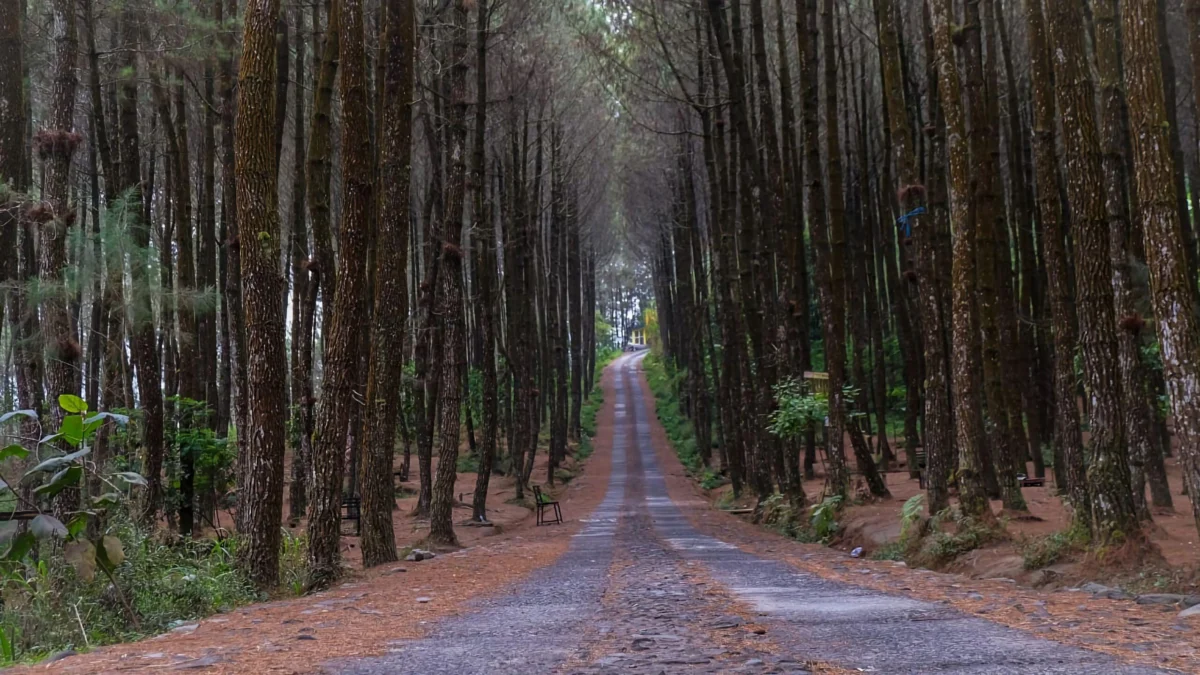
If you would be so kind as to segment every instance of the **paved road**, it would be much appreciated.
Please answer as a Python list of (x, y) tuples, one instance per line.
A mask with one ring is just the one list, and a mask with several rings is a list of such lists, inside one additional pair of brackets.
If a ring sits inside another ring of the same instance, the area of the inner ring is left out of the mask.
[[(378, 673), (483, 674), (550, 672), (584, 675), (627, 673), (806, 673), (806, 663), (819, 662), (876, 673), (1082, 673), (1139, 675), (1162, 671), (1124, 665), (1099, 653), (1069, 647), (960, 613), (944, 606), (821, 579), (780, 562), (759, 558), (695, 530), (670, 498), (650, 441), (651, 413), (636, 379), (641, 356), (628, 356), (617, 362), (612, 474), (604, 502), (589, 516), (564, 557), (506, 593), (476, 602), (464, 615), (443, 621), (423, 639), (397, 643), (388, 656), (327, 664), (328, 671), (369, 675)], [(731, 600), (752, 608), (753, 623), (730, 613)]]

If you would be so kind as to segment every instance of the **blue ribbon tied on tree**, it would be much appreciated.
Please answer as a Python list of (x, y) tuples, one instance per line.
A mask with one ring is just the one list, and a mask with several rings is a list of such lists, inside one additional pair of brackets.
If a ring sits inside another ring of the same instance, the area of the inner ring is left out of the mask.
[(912, 229), (911, 220), (926, 213), (925, 207), (917, 207), (917, 208), (901, 216), (896, 222), (904, 228), (905, 236), (910, 238), (912, 234)]

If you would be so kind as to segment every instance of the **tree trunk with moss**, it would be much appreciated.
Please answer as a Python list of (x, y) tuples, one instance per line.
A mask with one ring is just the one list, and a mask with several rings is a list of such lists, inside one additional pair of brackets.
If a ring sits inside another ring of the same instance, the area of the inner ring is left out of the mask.
[(273, 127), (276, 109), (275, 84), (275, 25), (279, 11), (278, 0), (256, 0), (246, 6), (242, 55), (238, 80), (237, 130), (235, 143), (241, 273), (245, 319), (245, 348), (255, 358), (247, 359), (246, 426), (242, 435), (247, 456), (244, 488), (240, 486), (239, 507), (244, 513), (240, 519), (246, 527), (239, 553), (242, 568), (261, 590), (273, 588), (277, 581), (282, 511), (287, 369), (284, 334), (284, 309), (281, 302), (283, 279), (280, 269), (280, 230), (277, 203), (277, 158), (274, 153)]
[(1117, 358), (1113, 285), (1101, 150), (1094, 115), (1095, 98), (1084, 45), (1082, 0), (1062, 0), (1050, 4), (1049, 33), (1055, 48), (1055, 90), (1064, 137), (1066, 192), (1074, 223), (1072, 229), (1079, 316), (1080, 353), (1082, 357), (1090, 436), (1087, 467), (1093, 535), (1102, 543), (1136, 535), (1140, 527), (1133, 504), (1121, 406), (1121, 381)]
[(956, 412), (956, 434), (959, 451), (958, 485), (960, 493), (960, 508), (965, 516), (987, 523), (995, 521), (984, 486), (981, 447), (984, 442), (982, 408), (977, 382), (978, 362), (973, 348), (975, 323), (972, 319), (976, 273), (976, 233), (969, 217), (971, 174), (970, 160), (959, 72), (956, 66), (952, 31), (953, 15), (951, 0), (931, 0), (931, 20), (939, 71), (939, 91), (947, 129), (948, 182), (951, 219), (954, 227), (952, 279), (953, 389)]
[(455, 0), (451, 13), (451, 66), (448, 87), (450, 105), (447, 133), (450, 163), (446, 184), (443, 235), (437, 254), (441, 257), (440, 285), (437, 304), (443, 323), (442, 339), (445, 346), (441, 366), (438, 465), (433, 487), (429, 538), (431, 543), (451, 545), (456, 543), (452, 520), (463, 392), (462, 369), (464, 330), (462, 295), (463, 254), (461, 248), (462, 224), (466, 187), (466, 161), (467, 55), (469, 42), (467, 0)]
[(1152, 300), (1156, 316), (1165, 376), (1176, 431), (1180, 440), (1180, 456), (1186, 485), (1192, 497), (1193, 513), (1200, 528), (1200, 474), (1200, 330), (1192, 306), (1194, 278), (1189, 277), (1183, 232), (1177, 216), (1162, 76), (1158, 63), (1157, 7), (1154, 0), (1124, 0), (1121, 7), (1126, 92), (1128, 96), (1136, 187), (1151, 283)]

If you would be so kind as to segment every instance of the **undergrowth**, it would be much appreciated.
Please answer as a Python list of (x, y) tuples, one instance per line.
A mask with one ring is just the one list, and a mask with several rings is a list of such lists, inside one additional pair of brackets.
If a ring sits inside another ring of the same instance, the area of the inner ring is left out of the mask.
[(1022, 542), (1021, 552), (1024, 569), (1035, 570), (1044, 568), (1054, 564), (1070, 554), (1082, 551), (1086, 548), (1089, 539), (1087, 531), (1077, 528), (1073, 528), (1065, 531), (1057, 532), (1045, 536), (1027, 539)]
[[(592, 440), (597, 435), (597, 418), (604, 402), (603, 388), (598, 380), (594, 387), (580, 408), (580, 417), (581, 435), (575, 455), (578, 460), (588, 459), (594, 451)], [(614, 360), (621, 355), (621, 351), (614, 349), (599, 350), (596, 355), (595, 372), (598, 376), (602, 374), (604, 369)]]
[(933, 516), (929, 521), (929, 535), (920, 540), (919, 546), (909, 557), (923, 567), (935, 568), (947, 564), (962, 555), (979, 548), (1003, 535), (1000, 529), (983, 525), (973, 519), (965, 517), (956, 509), (947, 509)]
[(657, 355), (651, 354), (644, 359), (643, 364), (649, 386), (656, 400), (657, 415), (670, 443), (687, 472), (707, 491), (725, 484), (726, 479), (711, 468), (704, 466), (697, 443), (693, 426), (684, 413), (676, 393), (686, 374), (682, 372), (672, 372)]
[[(113, 570), (120, 593), (107, 578), (97, 574), (91, 582), (81, 578), (64, 558), (60, 546), (44, 546), (41, 559), (12, 572), (5, 580), (4, 602), (0, 610), (0, 631), (4, 636), (4, 662), (32, 661), (66, 648), (81, 650), (161, 633), (180, 624), (262, 599), (251, 583), (235, 569), (236, 541), (190, 540), (163, 541), (150, 536), (127, 519), (111, 523), (108, 532), (122, 541), (125, 560)], [(285, 577), (291, 574), (290, 567), (303, 568), (304, 552), (295, 565), (285, 560)], [(132, 621), (121, 601), (121, 592), (129, 602), (137, 621)]]

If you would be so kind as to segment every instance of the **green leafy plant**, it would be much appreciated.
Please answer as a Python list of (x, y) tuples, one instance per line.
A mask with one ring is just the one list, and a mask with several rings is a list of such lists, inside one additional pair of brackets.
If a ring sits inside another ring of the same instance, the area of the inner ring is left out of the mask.
[[(87, 403), (75, 395), (61, 395), (57, 401), (65, 414), (58, 430), (37, 440), (34, 452), (19, 444), (10, 445), (0, 451), (0, 459), (26, 459), (32, 456), (40, 460), (24, 474), (21, 482), (28, 484), (41, 483), (32, 489), (32, 502), (21, 497), (8, 480), (0, 476), (0, 492), (11, 495), (34, 513), (28, 530), (12, 537), (4, 554), (0, 558), (0, 567), (7, 581), (17, 581), (22, 566), (38, 541), (63, 541), (63, 556), (83, 580), (91, 581), (99, 570), (112, 583), (114, 590), (136, 627), (138, 620), (113, 572), (126, 560), (121, 539), (106, 533), (89, 535), (89, 525), (103, 521), (110, 510), (123, 505), (133, 487), (147, 485), (146, 480), (136, 472), (124, 471), (104, 475), (95, 464), (85, 461), (92, 452), (92, 444), (99, 428), (111, 421), (124, 426), (128, 421), (127, 417), (113, 413), (89, 414)], [(54, 499), (69, 490), (89, 493), (82, 507), (70, 513), (66, 524), (48, 511)], [(22, 410), (0, 415), (0, 424), (18, 417), (38, 419), (34, 411)]]
[(913, 525), (917, 524), (920, 520), (924, 510), (925, 500), (925, 494), (917, 494), (907, 500), (902, 507), (901, 518), (901, 538), (906, 537)]
[(810, 525), (815, 535), (822, 541), (827, 541), (837, 534), (840, 527), (837, 521), (837, 517), (843, 503), (843, 497), (839, 495), (834, 495), (826, 498), (820, 504), (816, 504), (810, 507)]
[(799, 380), (792, 378), (778, 383), (774, 389), (776, 408), (771, 414), (768, 421), (768, 430), (774, 435), (787, 440), (800, 439), (806, 432), (820, 429), (828, 413), (828, 398), (823, 394), (809, 392), (806, 384)]

